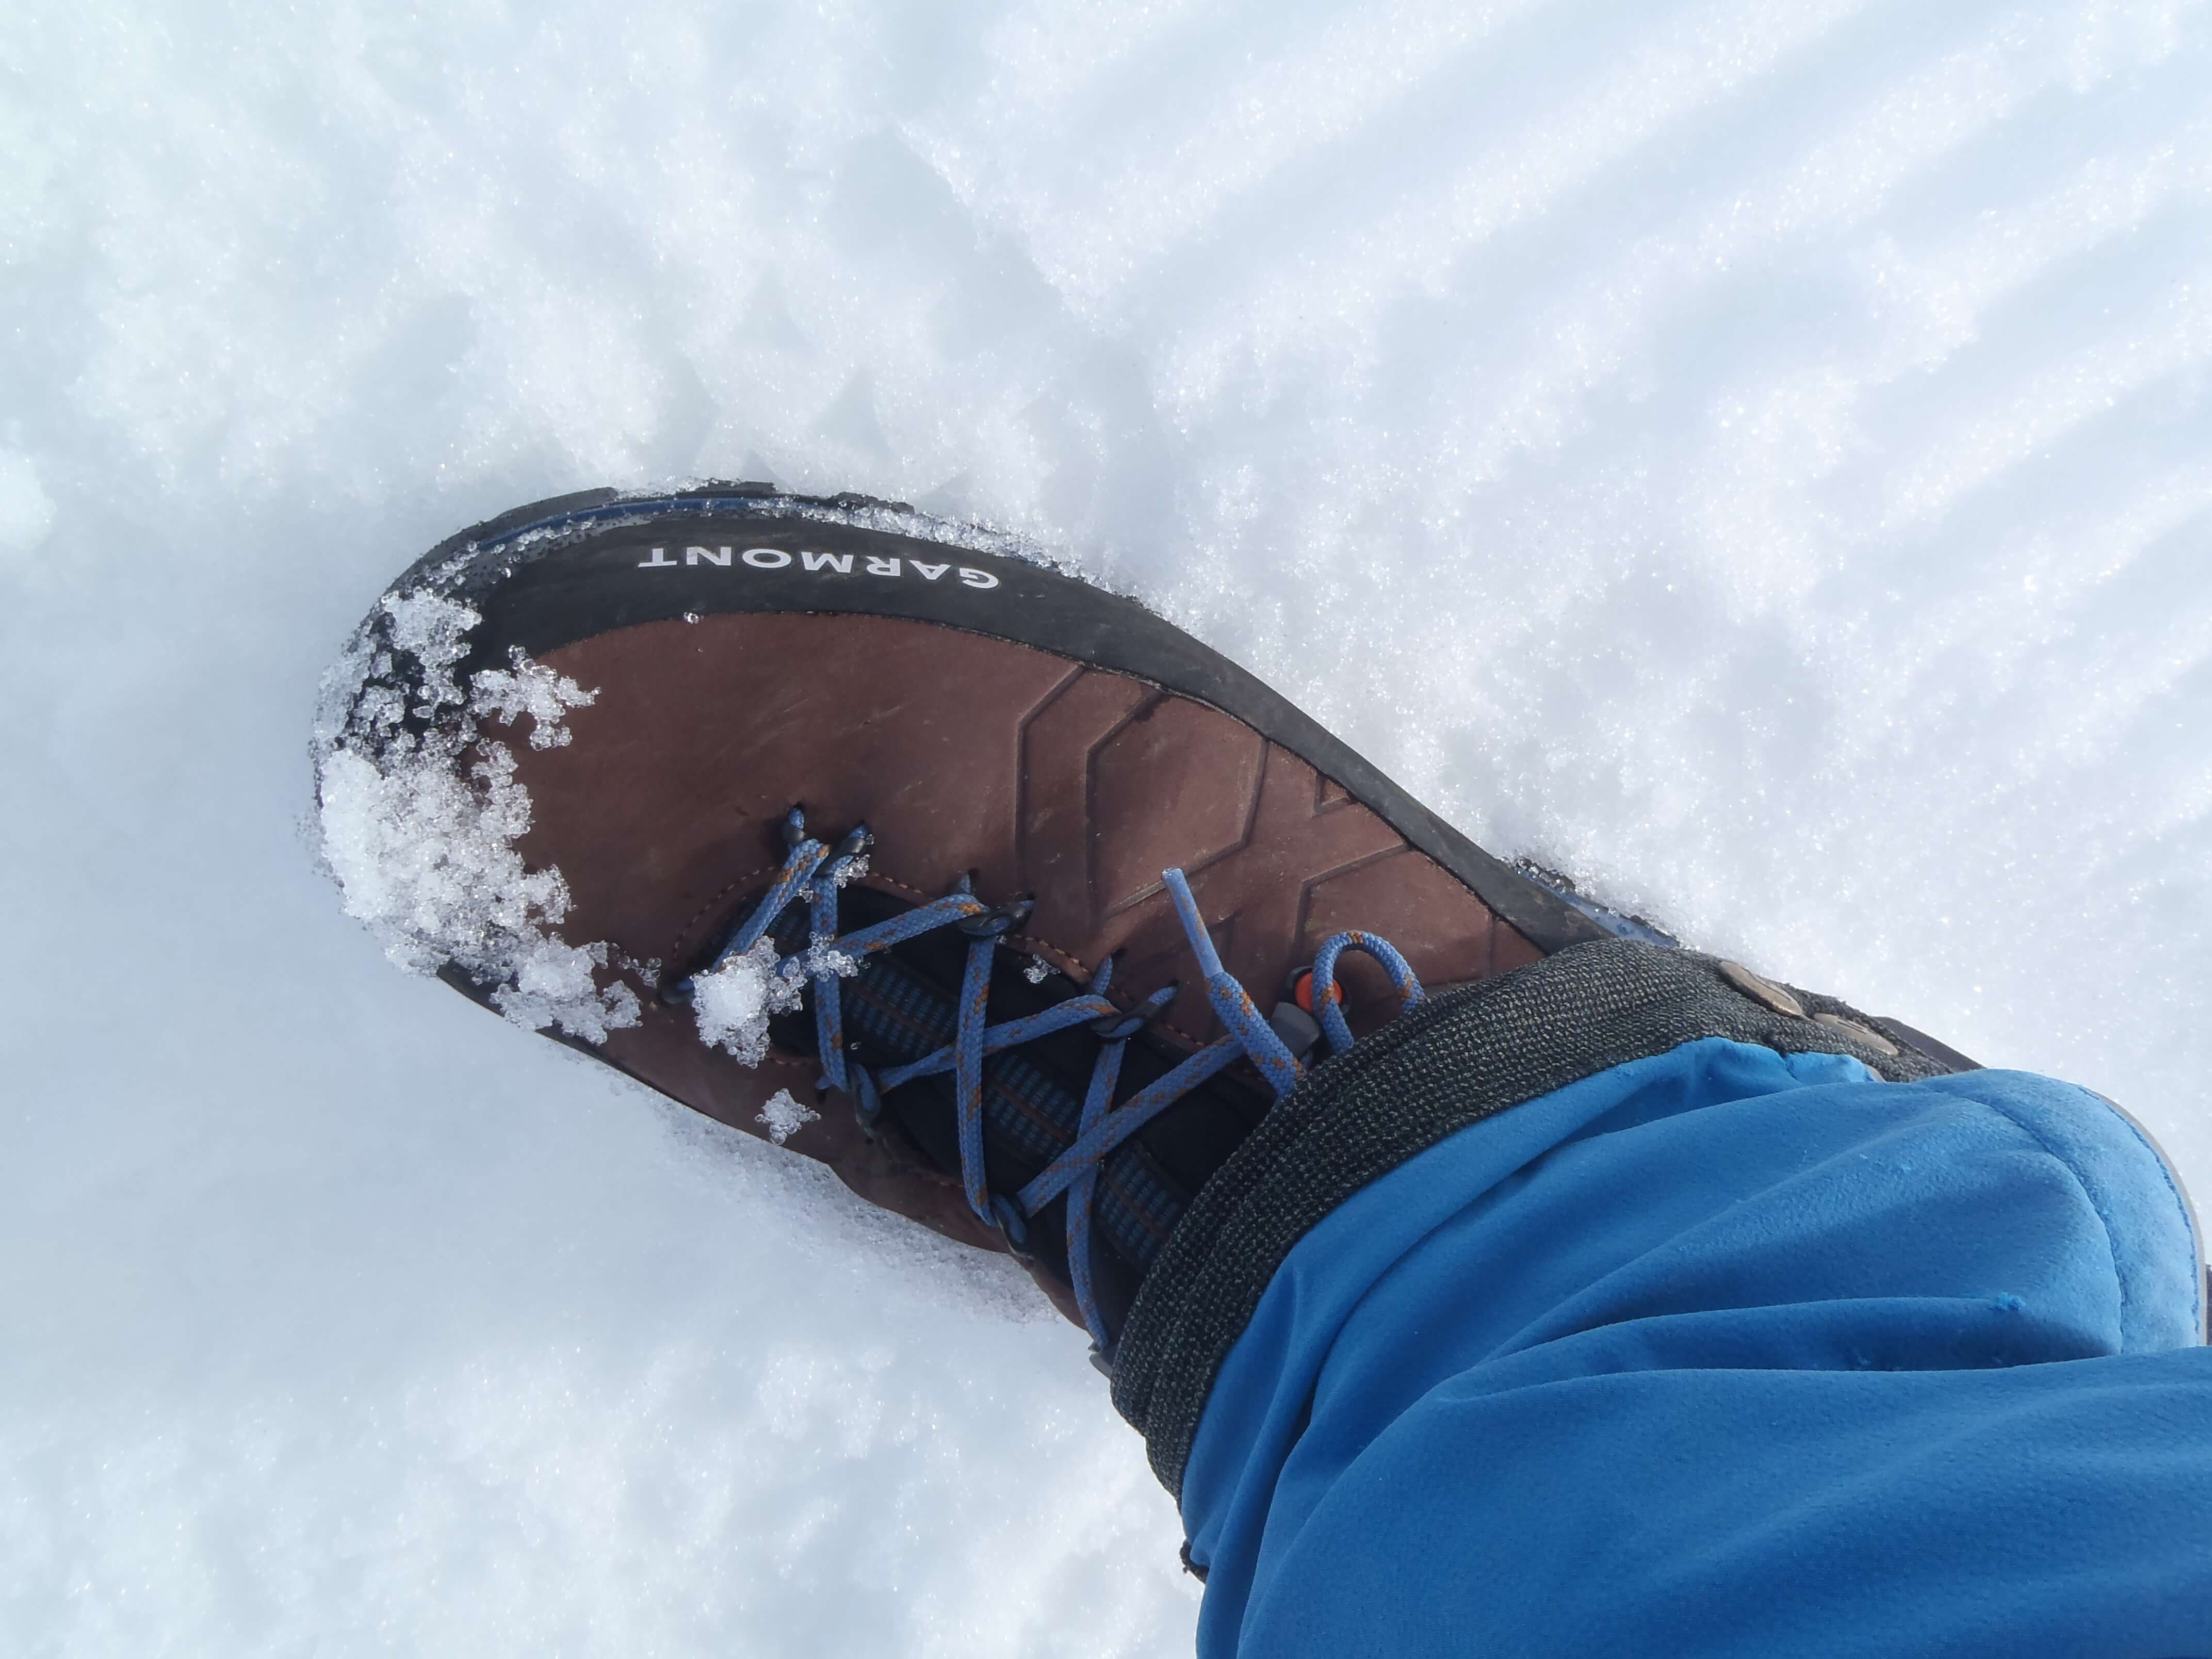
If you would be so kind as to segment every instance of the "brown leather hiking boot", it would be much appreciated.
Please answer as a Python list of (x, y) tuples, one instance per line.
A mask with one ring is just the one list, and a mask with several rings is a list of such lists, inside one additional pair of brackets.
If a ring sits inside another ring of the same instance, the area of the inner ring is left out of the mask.
[(327, 680), (317, 745), (324, 852), (351, 912), (373, 925), (396, 958), (721, 1121), (826, 1163), (862, 1195), (972, 1244), (1012, 1249), (1107, 1354), (1136, 1287), (1187, 1205), (1297, 1073), (1323, 1024), (1338, 1047), (1437, 988), (1492, 977), (1608, 932), (1558, 895), (1482, 853), (1253, 677), (1133, 602), (893, 506), (735, 484), (644, 499), (596, 491), (524, 507), (447, 541), (392, 585)]

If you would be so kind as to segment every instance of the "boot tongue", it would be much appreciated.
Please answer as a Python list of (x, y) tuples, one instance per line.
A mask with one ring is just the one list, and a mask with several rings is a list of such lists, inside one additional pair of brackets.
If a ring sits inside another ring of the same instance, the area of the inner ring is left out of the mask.
[[(1217, 1078), (1167, 1110), (1103, 1161), (1094, 1200), (1093, 1273), (1103, 1312), (1116, 1329), (1122, 1311), (1193, 1196), (1266, 1111), (1265, 1097), (1228, 1079)], [(985, 1166), (993, 1194), (1012, 1194), (1073, 1142), (1099, 1038), (1079, 1025), (988, 1056), (982, 1069)], [(945, 927), (866, 957), (858, 975), (843, 981), (839, 996), (849, 1057), (878, 1073), (918, 1060), (952, 1042), (957, 1030), (957, 998), (969, 941)], [(959, 1168), (953, 1081), (949, 1072), (914, 1079), (884, 1094), (884, 1114), (941, 1173), (957, 1178)], [(1044, 1010), (1079, 992), (1056, 971), (1032, 979), (1022, 953), (1004, 945), (995, 951), (988, 1006), (994, 1024)], [(1066, 1284), (1065, 1200), (1055, 1200), (1030, 1220), (1027, 1254)], [(1139, 1035), (1127, 1049), (1117, 1095), (1123, 1097), (1168, 1071), (1182, 1056), (1156, 1038)], [(841, 928), (852, 931), (907, 910), (905, 902), (856, 885), (842, 894)], [(813, 1055), (817, 1042), (811, 987), (803, 1009), (773, 1018), (769, 1034), (778, 1048)], [(781, 954), (793, 955), (809, 945), (807, 917), (793, 905), (769, 933)]]

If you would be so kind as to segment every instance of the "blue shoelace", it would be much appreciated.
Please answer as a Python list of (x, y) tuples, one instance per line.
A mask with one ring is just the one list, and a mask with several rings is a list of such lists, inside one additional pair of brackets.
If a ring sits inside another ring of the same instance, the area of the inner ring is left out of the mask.
[[(1162, 877), (1202, 974), (1209, 1000), (1227, 1033), (1115, 1105), (1113, 1098), (1128, 1041), (1173, 1002), (1179, 987), (1170, 982), (1126, 1012), (1106, 997), (1115, 967), (1109, 956), (1081, 993), (1036, 1014), (993, 1025), (985, 1018), (994, 953), (1000, 939), (1027, 918), (1030, 901), (994, 907), (975, 896), (964, 875), (955, 891), (891, 919), (843, 935), (837, 934), (838, 891), (871, 839), (862, 826), (832, 848), (807, 834), (802, 812), (793, 808), (784, 826), (788, 855), (773, 886), (701, 975), (750, 951), (802, 896), (808, 906), (810, 943), (805, 951), (779, 957), (775, 973), (786, 980), (805, 977), (812, 988), (822, 1086), (847, 1094), (865, 1128), (874, 1129), (884, 1092), (927, 1074), (953, 1073), (960, 1173), (967, 1200), (975, 1215), (1019, 1251), (1027, 1242), (1027, 1220), (1063, 1192), (1067, 1195), (1066, 1232), (1070, 1282), (1097, 1356), (1110, 1365), (1111, 1346), (1092, 1287), (1092, 1212), (1101, 1164), (1160, 1112), (1240, 1058), (1250, 1059), (1278, 1100), (1290, 1093), (1306, 1068), (1220, 961), (1182, 870), (1166, 869)], [(909, 1063), (876, 1072), (851, 1057), (845, 1045), (837, 956), (856, 963), (933, 930), (956, 927), (969, 940), (953, 1041)], [(1101, 1039), (1073, 1142), (1014, 1194), (991, 1194), (985, 1182), (983, 1067), (985, 1056), (1083, 1024)], [(1403, 956), (1381, 937), (1357, 930), (1336, 933), (1322, 944), (1311, 969), (1315, 1016), (1332, 1053), (1343, 1053), (1355, 1042), (1336, 990), (1335, 965), (1346, 950), (1371, 956), (1387, 973), (1404, 1009), (1421, 1000), (1424, 991)]]

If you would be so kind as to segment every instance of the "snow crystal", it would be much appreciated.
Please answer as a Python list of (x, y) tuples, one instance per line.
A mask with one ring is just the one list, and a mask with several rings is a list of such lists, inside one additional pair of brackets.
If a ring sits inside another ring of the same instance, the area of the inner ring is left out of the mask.
[(641, 1018), (641, 1002), (629, 984), (599, 982), (610, 956), (605, 942), (573, 945), (556, 935), (571, 899), (558, 867), (527, 868), (514, 845), (531, 825), (531, 805), (507, 746), (480, 734), (483, 724), (532, 717), (531, 744), (540, 750), (568, 742), (562, 715), (595, 696), (514, 650), (510, 669), (477, 674), (466, 707), (453, 672), (481, 615), (470, 606), (422, 589), (388, 595), (325, 678), (317, 734), (320, 850), (349, 915), (368, 925), (397, 964), (428, 975), (453, 963), (491, 988), (492, 1003), (510, 1021), (533, 1030), (551, 1026), (593, 1043)]
[(1032, 985), (1041, 985), (1054, 970), (1052, 964), (1041, 956), (1032, 956), (1029, 964), (1022, 969), (1024, 979)]
[(769, 1137), (775, 1145), (781, 1146), (805, 1124), (820, 1120), (819, 1114), (799, 1103), (787, 1090), (779, 1090), (769, 1098), (756, 1121), (766, 1127)]
[(779, 957), (772, 939), (762, 938), (746, 951), (728, 956), (714, 970), (696, 975), (692, 981), (692, 1006), (700, 1040), (732, 1055), (748, 1066), (757, 1066), (765, 1054), (769, 1040), (768, 1023), (772, 1015), (795, 1011), (802, 1003), (803, 981), (777, 974)]
[(772, 939), (758, 939), (747, 951), (728, 956), (711, 971), (697, 975), (692, 981), (692, 1006), (700, 1041), (733, 1056), (747, 1066), (757, 1066), (767, 1052), (769, 1018), (799, 1008), (807, 980), (829, 974), (848, 978), (859, 973), (860, 965), (849, 954), (833, 949), (828, 937), (817, 937), (785, 971)]
[(413, 711), (421, 718), (434, 718), (443, 707), (459, 704), (463, 696), (450, 672), (466, 651), (466, 636), (483, 619), (474, 609), (423, 588), (404, 595), (386, 594), (380, 606), (389, 619), (389, 641), (393, 647), (416, 658), (421, 675), (415, 691), (420, 700)]
[(860, 963), (850, 954), (833, 948), (831, 940), (825, 937), (816, 937), (799, 959), (801, 970), (809, 980), (830, 974), (842, 977), (854, 977), (860, 972)]
[(533, 720), (529, 739), (532, 747), (541, 750), (569, 744), (574, 735), (562, 723), (567, 709), (594, 703), (598, 693), (580, 689), (574, 681), (531, 660), (518, 646), (510, 649), (512, 671), (483, 670), (472, 677), (473, 709), (480, 717), (493, 718), (510, 724), (527, 714)]

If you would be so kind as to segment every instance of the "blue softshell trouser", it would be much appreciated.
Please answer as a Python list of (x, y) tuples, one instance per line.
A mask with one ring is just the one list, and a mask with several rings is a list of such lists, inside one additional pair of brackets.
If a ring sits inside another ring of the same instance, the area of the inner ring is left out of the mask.
[(1603, 1073), (1460, 1130), (1366, 1187), (1307, 1234), (1280, 1267), (1209, 1394), (1182, 1489), (1193, 1560), (1207, 1571), (1199, 1650), (1206, 1657), (1383, 1655), (2081, 1656), (2133, 1659), (2212, 1655), (2212, 1351), (2202, 1346), (2203, 1279), (2187, 1203), (2155, 1148), (2100, 1096), (2039, 1076), (1984, 1070), (1913, 1084), (1882, 1084), (1853, 1060), (1706, 1039)]

